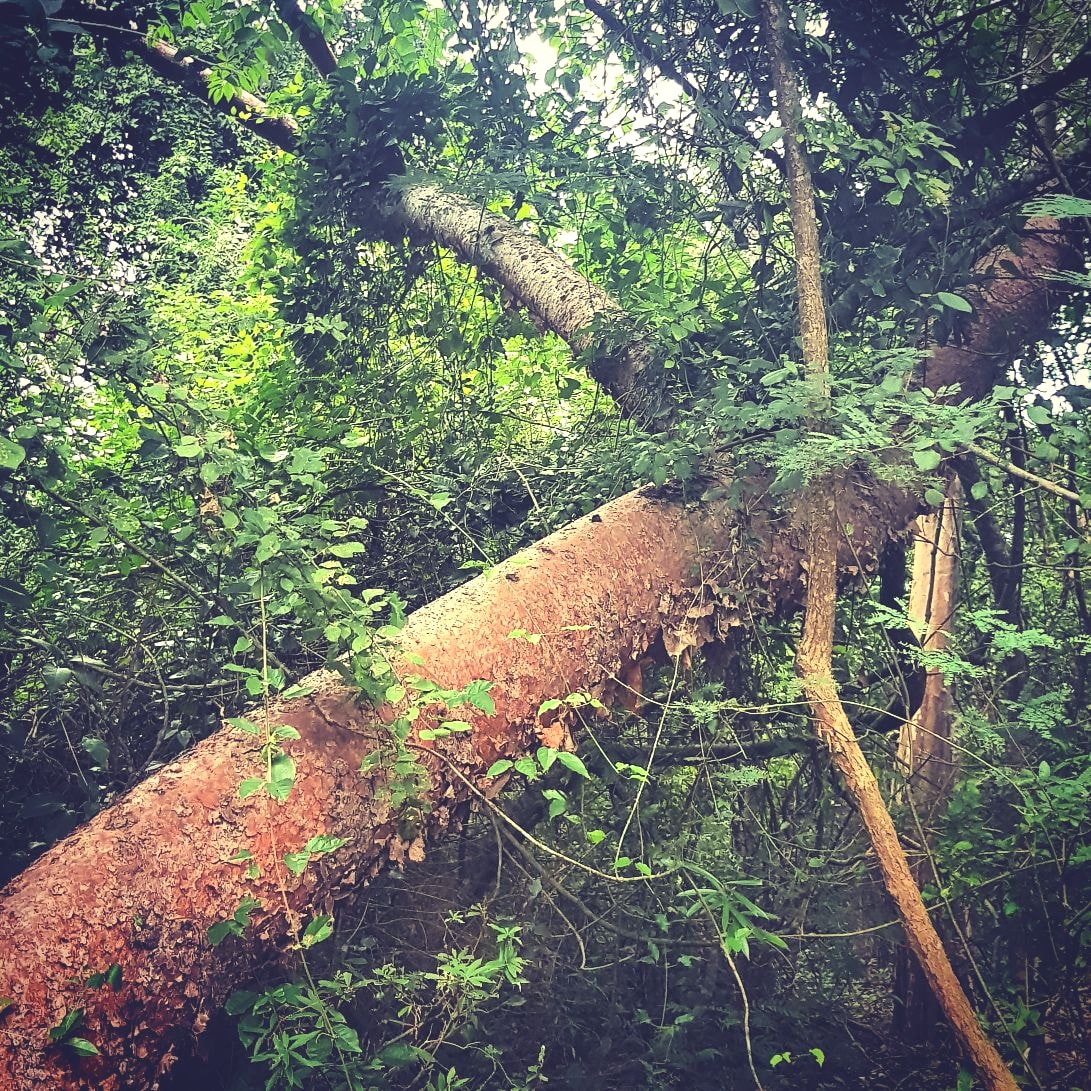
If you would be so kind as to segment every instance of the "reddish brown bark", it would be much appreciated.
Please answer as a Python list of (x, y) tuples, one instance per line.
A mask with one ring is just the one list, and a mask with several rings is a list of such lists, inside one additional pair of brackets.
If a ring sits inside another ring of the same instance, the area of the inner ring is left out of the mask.
[[(303, 737), (286, 745), (297, 764), (297, 786), (283, 805), (258, 796), (239, 801), (239, 783), (261, 773), (252, 736), (227, 728), (145, 782), (53, 849), (10, 884), (0, 902), (0, 996), (12, 1001), (0, 1018), (0, 1088), (150, 1088), (226, 995), (290, 942), (289, 919), (325, 911), (390, 861), (421, 855), (422, 842), (402, 839), (397, 818), (383, 798), (384, 773), (360, 774), (360, 762), (384, 741), (380, 722), (327, 672), (306, 679), (315, 693), (269, 709), (271, 724), (292, 724)], [(545, 699), (585, 690), (611, 701), (619, 673), (641, 658), (672, 618), (684, 627), (697, 585), (693, 566), (703, 540), (720, 534), (711, 518), (632, 494), (550, 537), (495, 570), (412, 615), (400, 645), (424, 664), (402, 668), (454, 688), (481, 677), (494, 682), (495, 715), (475, 715), (473, 735), (436, 742), (447, 760), (423, 757), (432, 779), (425, 801), (428, 834), (443, 831), (469, 790), (449, 772), (449, 761), (490, 795), (499, 788), (481, 774), (500, 755), (520, 755), (538, 744), (537, 709)], [(348, 838), (350, 843), (295, 877), (278, 862), (319, 833)], [(78, 1033), (99, 1048), (101, 1056), (81, 1058), (49, 1041), (48, 1030), (77, 1007), (86, 1012)], [(247, 895), (262, 901), (244, 935), (213, 949), (205, 936), (210, 926), (231, 916)], [(85, 978), (117, 962), (123, 971), (121, 990), (87, 988)], [(227, 862), (242, 848), (252, 852), (261, 875), (247, 879), (245, 865)], [(516, 628), (543, 635), (538, 644), (508, 636)]]
[[(312, 677), (315, 693), (269, 711), (273, 724), (290, 723), (303, 737), (287, 746), (298, 764), (297, 786), (285, 804), (237, 800), (237, 784), (257, 770), (252, 738), (226, 730), (145, 783), (45, 855), (7, 888), (0, 900), (0, 996), (12, 1001), (0, 1015), (0, 1088), (151, 1087), (230, 990), (248, 979), (255, 964), (286, 951), (292, 917), (323, 911), (391, 860), (420, 854), (417, 838), (407, 843), (382, 795), (383, 774), (360, 775), (358, 762), (383, 739), (380, 723), (327, 675)], [(755, 610), (792, 610), (801, 602), (803, 526), (798, 520), (759, 505), (746, 517), (687, 512), (670, 503), (629, 495), (555, 535), (507, 564), (412, 616), (402, 646), (424, 658), (417, 672), (452, 687), (480, 677), (494, 681), (495, 715), (474, 717), (474, 735), (444, 741), (446, 759), (425, 757), (431, 776), (426, 833), (441, 833), (469, 793), (447, 761), (489, 792), (481, 773), (497, 756), (519, 754), (536, 744), (540, 701), (588, 689), (609, 701), (617, 678), (665, 634), (672, 648), (712, 638), (719, 623), (742, 624)], [(973, 372), (983, 361), (992, 375), (998, 328), (1036, 337), (1050, 308), (1049, 284), (1034, 276), (1014, 292), (1003, 282), (977, 292), (969, 343), (940, 350), (931, 371), (972, 391), (983, 387)], [(914, 497), (873, 485), (844, 491), (829, 525), (854, 526), (853, 541), (838, 541), (839, 565), (868, 566), (889, 534), (900, 533), (917, 506)], [(293, 877), (277, 862), (318, 832), (350, 838), (346, 846)], [(97, 1046), (100, 1056), (80, 1059), (48, 1040), (48, 1029), (77, 1007), (86, 1011), (79, 1033)], [(243, 936), (212, 950), (206, 928), (230, 916), (245, 895), (262, 902)], [(1057, 225), (1040, 220), (1034, 259), (1060, 268), (1071, 264)], [(747, 596), (747, 610), (699, 599), (702, 578)], [(82, 982), (116, 962), (123, 968), (122, 989), (89, 989)], [(261, 874), (255, 879), (227, 860), (243, 847), (253, 853)], [(509, 638), (514, 628), (545, 634), (539, 645)], [(726, 555), (702, 557), (702, 542), (716, 542)]]
[(1057, 221), (1046, 217), (1029, 219), (1021, 235), (1019, 255), (1004, 247), (996, 247), (975, 265), (973, 282), (961, 292), (974, 309), (960, 324), (949, 344), (934, 348), (922, 367), (924, 385), (933, 391), (952, 387), (951, 401), (982, 399), (996, 383), (999, 375), (1026, 343), (1027, 330), (1043, 330), (1058, 296), (1042, 283), (1042, 271), (1071, 270), (1082, 267), (1077, 255)]

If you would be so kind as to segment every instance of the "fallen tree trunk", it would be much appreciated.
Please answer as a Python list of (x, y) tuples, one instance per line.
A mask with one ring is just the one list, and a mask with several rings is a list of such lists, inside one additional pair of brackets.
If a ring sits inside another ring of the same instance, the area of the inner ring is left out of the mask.
[[(446, 760), (421, 758), (431, 777), (422, 806), (427, 829), (410, 835), (385, 796), (390, 774), (381, 766), (361, 775), (361, 760), (390, 744), (381, 715), (361, 707), (336, 675), (324, 671), (305, 679), (310, 695), (274, 705), (252, 720), (293, 726), (302, 738), (285, 744), (296, 765), (296, 785), (282, 804), (259, 793), (241, 801), (239, 783), (261, 773), (257, 739), (228, 727), (146, 781), (41, 858), (8, 886), (0, 906), (0, 1088), (151, 1088), (230, 991), (251, 977), (257, 963), (289, 948), (293, 920), (328, 907), (392, 861), (421, 855), (421, 833), (442, 833), (469, 790), (447, 771), (449, 761), (490, 795), (499, 789), (481, 775), (498, 756), (527, 753), (550, 728), (536, 718), (542, 701), (584, 690), (609, 702), (617, 682), (661, 636), (664, 624), (683, 626), (699, 586), (693, 560), (719, 531), (714, 519), (635, 494), (624, 497), (412, 615), (400, 639), (400, 653), (421, 659), (399, 669), (456, 688), (482, 677), (493, 682), (494, 713), (473, 715), (474, 733), (437, 742)], [(294, 875), (282, 861), (317, 835), (346, 838), (346, 845)], [(212, 948), (206, 930), (234, 914), (245, 897), (258, 902), (242, 935)], [(77, 1009), (83, 1012), (76, 1033), (100, 1052), (83, 1058), (48, 1034)], [(89, 987), (87, 977), (120, 966), (120, 989)], [(543, 635), (538, 644), (508, 636), (516, 628)], [(443, 717), (439, 707), (420, 717), (418, 730)], [(242, 849), (253, 861), (232, 863)]]
[[(393, 709), (366, 710), (332, 672), (319, 672), (302, 681), (313, 692), (251, 715), (258, 728), (293, 727), (301, 737), (284, 745), (296, 765), (296, 787), (281, 804), (259, 794), (239, 799), (240, 782), (261, 775), (260, 739), (229, 726), (147, 780), (32, 864), (0, 896), (0, 1088), (150, 1088), (202, 1031), (210, 1015), (260, 964), (289, 953), (305, 915), (325, 912), (389, 863), (421, 858), (425, 839), (449, 829), (476, 789), (494, 795), (502, 785), (483, 776), (496, 758), (522, 756), (540, 745), (565, 746), (566, 725), (540, 719), (541, 703), (582, 691), (608, 705), (628, 695), (647, 652), (660, 642), (671, 655), (716, 639), (751, 616), (760, 601), (768, 612), (791, 613), (803, 596), (802, 531), (789, 516), (747, 518), (720, 506), (689, 510), (677, 501), (632, 493), (571, 525), (412, 615), (399, 637), (395, 669), (455, 690), (479, 678), (490, 682), (495, 709), (490, 715), (433, 707), (416, 722), (411, 744), (429, 774), (427, 787), (414, 802), (412, 823), (388, 801), (392, 776), (384, 764), (361, 771), (364, 758), (390, 749)], [(891, 530), (905, 528), (919, 505), (902, 491), (874, 484), (847, 497), (841, 521), (859, 529), (843, 546), (842, 565), (874, 564)], [(319, 834), (348, 842), (294, 876), (282, 861)], [(207, 929), (232, 917), (246, 898), (256, 901), (242, 934), (213, 948)], [(76, 1010), (82, 1013), (76, 1033), (99, 1052), (83, 1058), (48, 1034)], [(421, 743), (419, 732), (452, 715), (473, 722), (473, 734)], [(118, 991), (86, 984), (116, 965), (122, 978)], [(745, 606), (715, 589), (745, 582), (750, 596)], [(517, 630), (542, 637), (536, 642), (511, 635)]]
[[(296, 763), (296, 787), (281, 804), (259, 794), (241, 801), (238, 784), (260, 771), (259, 744), (244, 732), (225, 730), (143, 784), (50, 851), (7, 887), (0, 902), (0, 1088), (152, 1088), (231, 990), (249, 979), (256, 964), (289, 951), (301, 917), (327, 909), (392, 860), (412, 859), (423, 851), (423, 834), (441, 833), (471, 793), (452, 767), (487, 793), (498, 790), (482, 773), (497, 757), (522, 755), (544, 738), (561, 743), (557, 730), (537, 718), (542, 701), (585, 690), (608, 703), (657, 640), (673, 652), (702, 642), (761, 611), (788, 613), (802, 602), (805, 525), (792, 515), (758, 504), (745, 517), (722, 509), (691, 512), (668, 500), (630, 495), (548, 538), (507, 564), (414, 614), (402, 636), (401, 651), (424, 664), (401, 668), (455, 689), (481, 677), (493, 683), (494, 712), (473, 715), (473, 732), (442, 741), (443, 757), (421, 756), (430, 777), (418, 803), (424, 828), (409, 830), (389, 802), (390, 775), (383, 765), (361, 774), (361, 760), (389, 743), (382, 714), (364, 710), (332, 674), (310, 677), (311, 694), (267, 709), (254, 720), (294, 727), (301, 737), (284, 745)], [(1055, 223), (1037, 220), (1019, 256), (996, 253), (991, 259), (1006, 275), (966, 293), (975, 308), (967, 341), (933, 353), (926, 379), (932, 386), (954, 384), (966, 395), (986, 389), (1010, 342), (1040, 334), (1053, 304), (1042, 269), (1070, 267), (1072, 257)], [(858, 571), (873, 564), (887, 538), (901, 534), (919, 506), (913, 495), (874, 483), (843, 491), (832, 521), (854, 528), (852, 539), (839, 543), (838, 566)], [(295, 875), (282, 861), (318, 834), (348, 840)], [(246, 928), (214, 949), (207, 929), (232, 917), (245, 898), (255, 899)], [(80, 1013), (76, 1034), (99, 1052), (84, 1057), (48, 1033)], [(87, 984), (117, 965), (113, 988)], [(731, 587), (738, 601), (703, 593), (712, 586)], [(538, 644), (510, 637), (515, 629), (543, 635)], [(415, 725), (418, 732), (444, 716), (437, 708)], [(482, 256), (480, 240), (471, 239), (465, 254)], [(233, 863), (244, 849), (253, 859)]]
[[(392, 860), (420, 855), (424, 841), (407, 831), (384, 794), (390, 780), (382, 766), (361, 775), (360, 761), (389, 741), (381, 716), (363, 709), (332, 674), (308, 678), (313, 694), (267, 709), (269, 726), (291, 725), (302, 737), (285, 745), (297, 767), (296, 786), (284, 803), (238, 796), (239, 783), (260, 771), (257, 741), (245, 733), (226, 729), (160, 772), (48, 852), (6, 888), (0, 906), (0, 1088), (150, 1088), (196, 1037), (227, 994), (250, 978), (256, 965), (289, 951), (295, 923), (309, 911), (321, 913)], [(423, 665), (404, 668), (454, 689), (480, 677), (494, 683), (495, 713), (474, 715), (474, 734), (444, 740), (444, 759), (423, 757), (432, 777), (418, 804), (426, 834), (442, 833), (471, 793), (447, 762), (486, 791), (498, 790), (482, 774), (497, 757), (521, 755), (539, 744), (539, 704), (581, 690), (608, 702), (658, 639), (673, 653), (709, 640), (761, 613), (788, 614), (802, 603), (805, 530), (802, 519), (759, 503), (744, 515), (724, 509), (690, 512), (677, 502), (631, 494), (551, 536), (501, 567), (413, 614), (402, 636), (402, 653), (419, 656)], [(1072, 264), (1057, 225), (1038, 222), (1019, 259), (1027, 280), (1008, 279), (973, 293), (976, 322), (987, 333), (987, 319), (1034, 337), (1050, 313), (1049, 283), (1033, 273)], [(855, 572), (874, 567), (887, 539), (902, 534), (919, 507), (916, 498), (892, 486), (870, 482), (841, 492), (834, 522), (853, 528), (852, 538), (839, 543), (838, 567)], [(349, 839), (346, 845), (294, 875), (281, 862), (318, 834)], [(245, 897), (258, 901), (242, 934), (213, 949), (206, 930), (233, 916)], [(943, 351), (945, 376), (957, 383), (983, 361), (973, 343)], [(48, 1034), (76, 1011), (82, 1013), (76, 1032), (100, 1052), (83, 1058)], [(120, 989), (89, 987), (87, 978), (120, 966)], [(515, 629), (544, 635), (538, 644), (510, 637)], [(231, 859), (250, 851), (257, 875)], [(443, 715), (437, 710), (417, 723), (418, 730)]]

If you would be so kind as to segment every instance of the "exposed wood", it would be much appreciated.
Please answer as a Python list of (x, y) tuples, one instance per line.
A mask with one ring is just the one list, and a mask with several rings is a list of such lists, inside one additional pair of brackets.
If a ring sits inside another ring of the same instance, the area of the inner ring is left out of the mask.
[[(907, 616), (919, 627), (922, 649), (932, 653), (946, 650), (957, 604), (961, 537), (962, 487), (956, 476), (949, 483), (945, 501), (939, 510), (917, 519)], [(899, 758), (906, 775), (906, 796), (925, 835), (948, 802), (956, 770), (951, 741), (952, 717), (951, 695), (942, 671), (930, 666), (925, 669), (924, 691), (919, 709), (900, 729)], [(905, 1042), (920, 1043), (936, 1037), (938, 1010), (921, 967), (912, 951), (903, 947), (897, 952), (893, 988), (895, 1000), (893, 1028)], [(925, 851), (912, 862), (911, 870), (918, 887), (933, 878), (926, 844)]]
[[(956, 608), (960, 557), (962, 491), (957, 477), (949, 483), (946, 500), (940, 509), (919, 519), (914, 544), (908, 615), (920, 627), (922, 648), (927, 652), (942, 652), (947, 648)], [(952, 716), (949, 692), (942, 670), (930, 665), (925, 672), (924, 695), (919, 709), (903, 727), (899, 742), (899, 756), (906, 773), (911, 798), (921, 820), (927, 825), (946, 803), (955, 769), (950, 741)]]

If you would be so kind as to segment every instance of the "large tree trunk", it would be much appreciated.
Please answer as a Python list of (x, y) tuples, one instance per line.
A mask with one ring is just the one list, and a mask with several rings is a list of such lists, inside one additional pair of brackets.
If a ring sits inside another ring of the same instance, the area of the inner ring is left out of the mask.
[[(311, 695), (275, 705), (266, 712), (271, 726), (292, 725), (302, 737), (285, 745), (298, 767), (296, 786), (283, 804), (258, 794), (240, 801), (239, 782), (261, 773), (256, 741), (244, 732), (228, 727), (141, 785), (42, 857), (9, 885), (0, 904), (0, 996), (10, 1001), (0, 1018), (0, 1088), (150, 1088), (226, 995), (291, 942), (291, 920), (324, 911), (390, 861), (419, 858), (424, 843), (384, 801), (385, 770), (360, 771), (365, 756), (390, 747), (381, 716), (360, 707), (336, 676), (322, 671), (305, 680)], [(516, 558), (415, 613), (403, 631), (399, 654), (418, 656), (422, 664), (399, 668), (453, 688), (483, 677), (493, 682), (494, 715), (475, 714), (473, 734), (422, 746), (421, 758), (431, 777), (422, 805), (428, 834), (441, 833), (471, 793), (452, 767), (491, 796), (500, 787), (482, 774), (500, 755), (519, 756), (560, 731), (537, 718), (541, 702), (583, 690), (610, 702), (617, 680), (668, 630), (682, 631), (699, 592), (693, 561), (721, 532), (714, 518), (633, 494), (558, 532)], [(319, 833), (348, 839), (348, 844), (294, 876), (282, 861)], [(77, 1008), (85, 1012), (78, 1033), (101, 1053), (83, 1058), (49, 1041), (48, 1030)], [(245, 896), (261, 901), (242, 937), (211, 947), (207, 928), (232, 916)], [(86, 978), (119, 964), (122, 988), (89, 988)], [(228, 862), (242, 849), (251, 851), (260, 874), (248, 878), (246, 865)], [(516, 628), (543, 635), (538, 644), (509, 636)], [(418, 730), (443, 717), (438, 709), (421, 717)]]
[[(543, 701), (588, 691), (607, 705), (624, 697), (647, 650), (660, 641), (672, 655), (716, 638), (759, 608), (786, 614), (798, 608), (802, 591), (802, 529), (763, 513), (745, 520), (724, 507), (693, 511), (675, 501), (629, 493), (412, 615), (399, 640), (397, 670), (454, 689), (480, 678), (493, 683), (494, 714), (473, 714), (474, 733), (420, 744), (418, 731), (448, 717), (440, 707), (420, 717), (412, 737), (431, 778), (410, 824), (386, 803), (388, 778), (382, 767), (361, 773), (362, 759), (391, 748), (386, 726), (395, 710), (364, 710), (334, 674), (322, 671), (303, 680), (314, 692), (252, 714), (254, 724), (292, 725), (302, 737), (285, 745), (298, 767), (296, 787), (282, 804), (257, 795), (239, 800), (239, 784), (262, 771), (255, 738), (229, 726), (144, 783), (55, 847), (13, 881), (0, 896), (0, 997), (11, 1001), (0, 1016), (0, 1088), (151, 1087), (180, 1051), (186, 1050), (228, 992), (250, 978), (256, 966), (290, 950), (294, 921), (329, 908), (389, 862), (420, 859), (426, 838), (443, 833), (478, 790), (493, 795), (501, 785), (482, 774), (498, 758), (566, 744), (566, 725), (539, 718)], [(842, 546), (841, 565), (874, 565), (890, 532), (901, 532), (916, 511), (916, 499), (875, 485), (846, 495), (839, 522), (859, 528)], [(84, 1011), (80, 1032), (101, 1054), (83, 1059), (49, 1041), (48, 1030), (75, 1008)], [(281, 861), (317, 834), (347, 838), (349, 843), (294, 877)], [(232, 916), (246, 896), (260, 901), (242, 937), (211, 948), (207, 928)], [(86, 978), (120, 965), (122, 989), (88, 988)], [(742, 571), (751, 585), (745, 615), (719, 588), (730, 582), (742, 589)], [(243, 849), (253, 854), (257, 878), (232, 859)], [(537, 644), (511, 635), (516, 629), (543, 637)], [(452, 715), (471, 719), (464, 705)]]
[[(310, 677), (313, 694), (267, 709), (270, 726), (292, 724), (302, 737), (286, 745), (297, 765), (297, 785), (284, 803), (238, 796), (238, 784), (259, 770), (253, 737), (228, 728), (146, 782), (54, 848), (8, 886), (0, 902), (0, 1088), (153, 1088), (178, 1051), (186, 1048), (227, 993), (250, 977), (254, 966), (287, 951), (298, 918), (324, 911), (389, 861), (419, 857), (424, 841), (385, 802), (383, 767), (360, 773), (361, 759), (388, 744), (381, 715), (362, 709), (331, 674)], [(688, 512), (678, 503), (630, 495), (548, 538), (509, 563), (414, 614), (402, 636), (402, 653), (421, 657), (411, 671), (453, 688), (481, 677), (494, 683), (495, 713), (474, 715), (474, 733), (421, 746), (430, 781), (421, 801), (426, 834), (442, 833), (473, 794), (468, 783), (495, 792), (482, 773), (499, 756), (525, 754), (544, 735), (556, 745), (564, 733), (537, 718), (542, 701), (590, 690), (607, 702), (651, 645), (663, 638), (671, 650), (713, 638), (722, 627), (747, 623), (755, 610), (788, 613), (802, 601), (804, 526), (798, 517), (757, 504), (746, 516), (724, 511)], [(1019, 255), (1006, 254), (1005, 276), (966, 293), (975, 307), (968, 343), (937, 351), (929, 376), (958, 384), (968, 393), (987, 388), (1008, 339), (1036, 337), (1044, 328), (1052, 303), (1041, 269), (1070, 267), (1072, 256), (1055, 222), (1037, 220)], [(874, 565), (888, 536), (902, 533), (919, 506), (915, 497), (870, 481), (863, 489), (846, 485), (831, 520), (854, 528), (852, 539), (837, 542), (841, 571)], [(348, 844), (294, 876), (281, 861), (317, 834), (348, 838)], [(78, 1033), (100, 1051), (84, 1059), (50, 1040), (48, 1030), (77, 1009), (84, 1011)], [(245, 896), (260, 901), (242, 935), (211, 948), (206, 929), (232, 916)], [(90, 988), (85, 979), (120, 965), (120, 989)], [(231, 861), (242, 848), (252, 852), (258, 875)], [(538, 644), (510, 637), (515, 629), (544, 635)], [(471, 236), (462, 256), (483, 255), (481, 240)], [(723, 592), (702, 599), (702, 574)], [(443, 714), (438, 710), (417, 723), (417, 731)], [(475, 207), (478, 226), (490, 221)], [(489, 269), (501, 276), (500, 258)]]

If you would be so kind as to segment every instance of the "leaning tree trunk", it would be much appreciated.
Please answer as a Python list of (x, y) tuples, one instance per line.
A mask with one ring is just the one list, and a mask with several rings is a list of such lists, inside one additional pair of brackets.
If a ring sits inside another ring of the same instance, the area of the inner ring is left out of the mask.
[[(140, 786), (55, 847), (7, 886), (0, 902), (0, 1088), (153, 1088), (180, 1051), (188, 1050), (226, 994), (250, 978), (255, 967), (289, 950), (294, 920), (327, 910), (390, 861), (418, 857), (424, 846), (385, 802), (383, 769), (360, 774), (360, 760), (389, 742), (380, 716), (365, 710), (328, 674), (309, 678), (314, 693), (268, 710), (269, 727), (290, 724), (302, 737), (285, 744), (297, 764), (297, 787), (282, 804), (238, 799), (238, 785), (257, 771), (257, 748), (251, 736), (227, 728)], [(751, 621), (755, 609), (788, 614), (802, 603), (804, 529), (799, 520), (760, 505), (747, 512), (688, 512), (678, 503), (633, 495), (621, 498), (412, 616), (403, 634), (402, 653), (418, 653), (425, 665), (411, 670), (452, 688), (481, 677), (494, 683), (495, 713), (474, 716), (474, 734), (445, 740), (443, 755), (424, 756), (431, 780), (419, 804), (427, 835), (441, 833), (473, 793), (453, 769), (487, 793), (498, 790), (482, 774), (495, 759), (533, 750), (542, 732), (555, 744), (564, 733), (536, 718), (542, 701), (588, 690), (606, 701), (657, 639), (675, 651)], [(1018, 258), (1029, 279), (1007, 279), (973, 294), (978, 328), (989, 336), (989, 321), (1034, 337), (1049, 315), (1049, 283), (1031, 273), (1069, 265), (1071, 256), (1056, 225), (1037, 224)], [(918, 509), (917, 498), (874, 482), (842, 492), (835, 521), (854, 535), (838, 545), (841, 571), (874, 568), (888, 538), (902, 533)], [(317, 834), (347, 838), (349, 843), (294, 875), (281, 862)], [(49, 1038), (49, 1031), (77, 1009), (84, 1013), (78, 1031), (100, 1054), (81, 1058)], [(260, 901), (242, 935), (211, 948), (207, 928), (231, 917), (246, 896)], [(998, 363), (992, 352), (982, 357), (972, 340), (961, 349), (965, 376)], [(120, 966), (120, 989), (90, 988), (86, 979)], [(231, 861), (242, 850), (252, 852), (258, 875)], [(515, 629), (544, 635), (538, 644), (510, 637)], [(714, 592), (701, 597), (703, 572)], [(947, 352), (945, 370), (960, 381)]]
[[(647, 651), (660, 641), (671, 655), (715, 639), (751, 617), (760, 597), (767, 611), (788, 614), (801, 605), (803, 529), (786, 518), (742, 517), (724, 507), (690, 510), (676, 501), (633, 493), (620, 498), (412, 615), (397, 644), (396, 670), (454, 690), (481, 678), (491, 683), (492, 713), (425, 709), (408, 742), (429, 776), (407, 810), (390, 807), (388, 765), (361, 767), (368, 755), (391, 753), (393, 709), (365, 710), (331, 672), (318, 672), (301, 683), (312, 692), (250, 715), (262, 734), (287, 724), (300, 735), (283, 743), (296, 765), (296, 786), (282, 803), (257, 794), (240, 800), (240, 782), (261, 776), (260, 739), (229, 726), (162, 770), (52, 849), (9, 884), (0, 897), (0, 1089), (151, 1087), (202, 1030), (213, 1010), (262, 963), (288, 953), (307, 914), (323, 913), (390, 862), (420, 859), (427, 838), (445, 832), (478, 793), (495, 794), (501, 785), (483, 775), (495, 760), (571, 743), (567, 723), (540, 714), (543, 701), (588, 692), (606, 704), (626, 697)], [(846, 496), (840, 520), (859, 529), (842, 547), (840, 564), (875, 566), (892, 528), (899, 533), (916, 512), (916, 498), (875, 484)], [(348, 842), (294, 875), (282, 860), (319, 834)], [(51, 1041), (48, 1031), (77, 1009), (82, 1013), (77, 1033), (100, 1052), (84, 1058)], [(241, 935), (212, 948), (207, 929), (232, 917), (246, 898), (257, 902)], [(473, 732), (436, 742), (420, 739), (420, 731), (452, 716), (472, 722)], [(87, 978), (120, 967), (120, 990), (90, 987)]]
[[(796, 662), (797, 674), (813, 714), (817, 734), (829, 748), (831, 760), (858, 811), (876, 858), (885, 888), (900, 917), (907, 940), (938, 1003), (961, 1048), (991, 1091), (1016, 1091), (1015, 1081), (995, 1046), (984, 1033), (929, 916), (879, 786), (850, 723), (833, 680), (833, 665), (838, 573), (837, 553), (843, 525), (838, 518), (838, 494), (844, 486), (840, 475), (829, 474), (813, 483), (804, 504), (807, 509), (807, 592)], [(830, 397), (828, 348), (814, 198), (803, 139), (801, 106), (795, 74), (789, 62), (784, 36), (785, 13), (780, 0), (761, 0), (761, 23), (782, 126), (797, 274), (797, 288), (804, 369), (825, 398)]]
[[(670, 627), (677, 633), (700, 622), (688, 617), (698, 593), (693, 560), (720, 531), (714, 519), (633, 494), (551, 536), (514, 559), (413, 614), (399, 641), (399, 672), (424, 676), (449, 689), (487, 678), (496, 711), (472, 715), (473, 734), (420, 744), (416, 752), (430, 776), (418, 805), (426, 827), (414, 830), (386, 801), (390, 778), (382, 765), (362, 774), (361, 763), (369, 754), (390, 751), (389, 710), (369, 711), (328, 671), (303, 681), (312, 692), (250, 716), (259, 727), (291, 725), (301, 737), (284, 745), (296, 764), (296, 787), (281, 804), (260, 793), (240, 800), (239, 783), (262, 773), (257, 740), (243, 731), (228, 727), (149, 779), (42, 857), (8, 886), (0, 906), (0, 1088), (151, 1088), (227, 995), (272, 956), (286, 951), (299, 918), (325, 911), (388, 863), (421, 857), (424, 836), (442, 833), (471, 794), (467, 781), (492, 796), (501, 786), (482, 774), (500, 756), (522, 756), (544, 739), (559, 746), (564, 727), (538, 718), (542, 701), (584, 691), (609, 702), (617, 682)], [(284, 867), (283, 854), (297, 852), (316, 834), (347, 839), (347, 844), (295, 874)], [(77, 1009), (83, 1012), (76, 1034), (100, 1051), (86, 1058), (50, 1041), (48, 1031)], [(258, 902), (242, 935), (212, 948), (207, 929), (232, 917), (246, 897)], [(88, 986), (87, 978), (120, 966), (120, 989)], [(444, 714), (434, 706), (418, 720), (414, 737)], [(511, 635), (515, 630), (542, 635), (537, 644)], [(470, 719), (464, 706), (449, 715)], [(253, 860), (233, 862), (245, 850)]]

